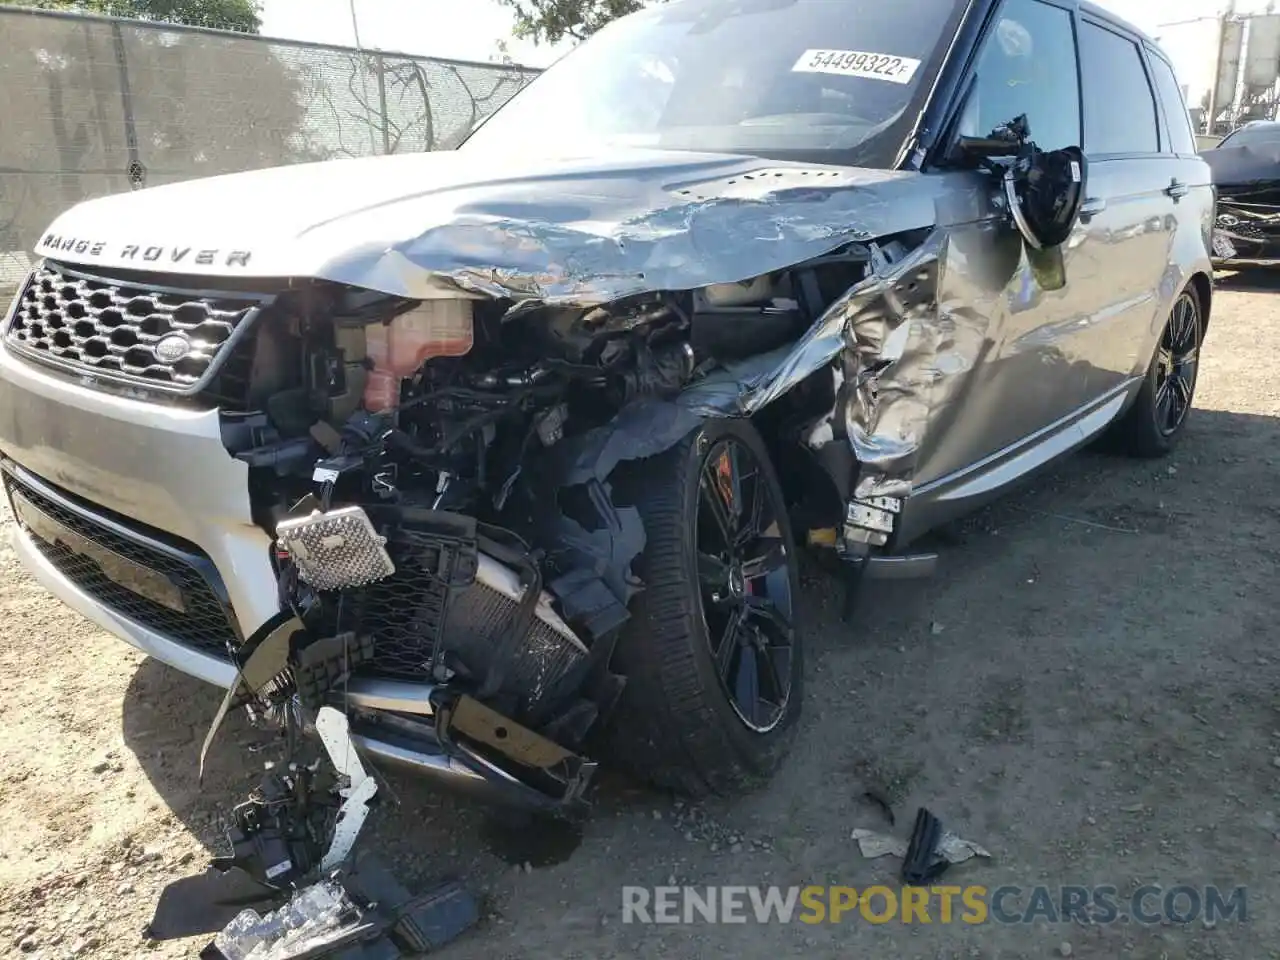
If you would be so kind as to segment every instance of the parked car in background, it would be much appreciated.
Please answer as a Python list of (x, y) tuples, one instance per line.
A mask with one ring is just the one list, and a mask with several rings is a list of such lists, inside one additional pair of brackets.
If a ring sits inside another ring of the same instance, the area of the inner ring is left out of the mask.
[(1103, 9), (1069, 0), (672, 0), (618, 20), (559, 60), (451, 152), (328, 162), (165, 186), (81, 203), (51, 224), (4, 327), (0, 357), (0, 461), (23, 565), (66, 602), (152, 656), (218, 685), (240, 684), (243, 655), (280, 638), (291, 669), (254, 688), (259, 699), (324, 698), (346, 711), (365, 750), (451, 781), (556, 809), (580, 800), (594, 742), (657, 783), (693, 794), (740, 790), (768, 775), (788, 752), (802, 703), (803, 639), (797, 547), (827, 551), (862, 578), (928, 568), (919, 538), (1105, 432), (1134, 457), (1164, 455), (1184, 432), (1212, 306), (1212, 189), (1171, 64), (1151, 39)]
[(1201, 153), (1211, 168), (1218, 197), (1218, 206), (1213, 243), (1215, 266), (1222, 268), (1280, 265), (1280, 121), (1253, 121), (1234, 130), (1215, 147)]

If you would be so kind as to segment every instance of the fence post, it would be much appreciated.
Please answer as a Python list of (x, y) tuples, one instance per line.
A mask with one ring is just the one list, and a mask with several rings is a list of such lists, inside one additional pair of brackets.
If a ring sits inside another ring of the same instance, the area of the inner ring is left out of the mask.
[(379, 95), (379, 102), (384, 156), (391, 153), (391, 146), (385, 72), (385, 61), (380, 51), (375, 56)]
[(132, 94), (121, 25), (119, 21), (113, 20), (110, 25), (117, 66), (125, 130), (125, 142), (129, 161), (126, 173), (133, 188), (137, 189), (145, 185), (146, 171), (140, 159)]

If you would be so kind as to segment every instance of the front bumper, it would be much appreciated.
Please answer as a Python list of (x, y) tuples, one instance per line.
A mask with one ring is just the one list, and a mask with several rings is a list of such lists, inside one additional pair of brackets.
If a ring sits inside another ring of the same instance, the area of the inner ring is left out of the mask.
[(278, 597), (270, 559), (270, 538), (252, 522), (248, 490), (248, 466), (233, 459), (222, 445), (218, 411), (203, 411), (139, 401), (86, 387), (58, 374), (33, 366), (0, 348), (0, 454), (68, 494), (196, 545), (225, 577), (228, 599), (243, 637), (250, 635), (278, 611)]
[[(344, 692), (343, 707), (350, 712), (355, 742), (371, 756), (483, 801), (554, 813), (566, 812), (562, 802), (530, 787), (487, 759), (457, 747), (446, 749), (437, 738), (431, 725), (433, 685), (366, 678), (352, 678)], [(71, 579), (50, 558), (46, 547), (29, 530), (15, 521), (10, 540), (21, 563), (40, 584), (78, 613), (150, 656), (190, 676), (223, 688), (230, 688), (236, 671), (228, 659), (180, 643), (103, 602)], [(57, 493), (10, 463), (6, 469), (21, 476), (23, 483), (49, 497)], [(61, 507), (83, 509), (63, 497), (58, 502)]]
[[(16, 494), (75, 533), (100, 535), (97, 545), (125, 555), (125, 564), (168, 550), (175, 559), (167, 572), (206, 571), (209, 588), (202, 612), (220, 604), (223, 636), (248, 637), (279, 612), (276, 576), (271, 563), (271, 539), (251, 521), (246, 467), (229, 456), (222, 445), (217, 411), (190, 411), (103, 393), (27, 364), (0, 348), (0, 458), (11, 507)], [(349, 712), (356, 741), (374, 757), (492, 802), (562, 813), (564, 805), (458, 744), (443, 746), (433, 731), (433, 684), (374, 677), (352, 677), (341, 704)], [(80, 614), (148, 655), (192, 677), (227, 689), (233, 682), (235, 669), (212, 632), (193, 643), (189, 619), (148, 619), (146, 607), (119, 601), (121, 585), (83, 576), (82, 555), (54, 546), (15, 520), (10, 539), (20, 562), (42, 586)], [(478, 576), (489, 590), (513, 600), (520, 588), (513, 575), (488, 561)], [(538, 605), (541, 621), (564, 633), (570, 632), (545, 604)]]
[(1241, 207), (1221, 202), (1212, 237), (1212, 264), (1217, 269), (1280, 266), (1280, 208), (1256, 205)]
[[(52, 560), (35, 535), (16, 521), (12, 526), (11, 542), (17, 556), (29, 573), (46, 589), (79, 613), (136, 648), (183, 673), (223, 688), (230, 687), (236, 671), (228, 658), (180, 641), (153, 628), (106, 602), (73, 580)], [(431, 715), (431, 685), (354, 677), (349, 688), (351, 705), (361, 708), (422, 715)], [(20, 479), (23, 490), (35, 491), (67, 512), (101, 523), (102, 519), (89, 514), (82, 505), (68, 499), (18, 467), (6, 463), (5, 472)]]

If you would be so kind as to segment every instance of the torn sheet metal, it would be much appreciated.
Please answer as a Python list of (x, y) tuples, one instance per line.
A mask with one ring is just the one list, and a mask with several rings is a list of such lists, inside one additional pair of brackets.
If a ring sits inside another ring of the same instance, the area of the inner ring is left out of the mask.
[(970, 370), (979, 344), (951, 336), (953, 324), (945, 306), (938, 306), (938, 263), (947, 256), (948, 230), (938, 229), (896, 263), (873, 258), (873, 274), (839, 298), (796, 344), (780, 355), (758, 357), (689, 388), (679, 401), (704, 416), (750, 415), (768, 405), (823, 368), (835, 364), (837, 402), (830, 416), (810, 431), (809, 445), (816, 450), (841, 438), (850, 444), (860, 466), (854, 497), (865, 500), (880, 497), (903, 498), (910, 494), (913, 471), (929, 422), (935, 384), (943, 378)]
[(949, 336), (952, 325), (944, 307), (938, 303), (938, 264), (945, 257), (947, 235), (937, 230), (926, 242), (880, 277), (879, 288), (871, 295), (852, 298), (844, 304), (849, 317), (845, 331), (846, 349), (842, 355), (846, 382), (852, 385), (844, 410), (845, 430), (860, 465), (854, 497), (866, 501), (881, 498), (905, 498), (910, 495), (916, 463), (930, 424), (934, 386), (946, 376), (968, 372), (975, 358), (962, 354), (943, 355), (958, 343)]
[[(851, 838), (858, 843), (861, 855), (868, 860), (891, 856), (901, 859), (906, 857), (909, 845), (909, 840), (858, 827), (852, 831)], [(959, 864), (975, 857), (990, 858), (991, 854), (980, 845), (949, 832), (944, 832), (934, 851), (950, 864)]]
[(838, 298), (794, 345), (721, 366), (683, 391), (674, 401), (647, 401), (624, 408), (613, 422), (565, 444), (562, 481), (566, 486), (608, 476), (621, 460), (651, 457), (671, 447), (709, 417), (751, 416), (825, 368), (832, 370), (836, 401), (830, 415), (811, 428), (806, 442), (817, 452), (832, 442), (847, 443), (857, 460), (858, 474), (851, 495), (859, 500), (908, 497), (935, 406), (952, 393), (977, 360), (985, 342), (985, 323), (962, 297), (939, 298), (939, 273), (949, 254), (950, 230), (938, 227), (914, 249), (890, 263), (873, 243), (868, 247), (872, 274)]

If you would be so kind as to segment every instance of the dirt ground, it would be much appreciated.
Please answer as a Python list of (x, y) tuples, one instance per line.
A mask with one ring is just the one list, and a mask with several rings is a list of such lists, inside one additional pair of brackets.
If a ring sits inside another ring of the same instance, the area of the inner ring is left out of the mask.
[[(1280, 529), (1280, 280), (1237, 277), (1220, 285), (1189, 434), (1170, 460), (1143, 464), (1087, 451), (950, 533), (936, 579), (876, 588), (851, 626), (839, 622), (837, 590), (815, 574), (810, 580), (809, 693), (796, 752), (769, 788), (743, 799), (691, 807), (609, 778), (581, 838), (536, 833), (545, 849), (518, 848), (477, 809), (396, 775), (390, 782), (400, 803), (378, 812), (364, 841), (388, 855), (406, 881), (458, 874), (486, 893), (485, 922), (444, 954), (456, 958), (855, 956), (984, 960), (1062, 956), (1159, 960), (1280, 957), (1280, 698), (1276, 638)], [(237, 723), (217, 743), (204, 790), (196, 785), (197, 748), (218, 703), (216, 692), (139, 655), (52, 600), (23, 573), (7, 547), (0, 551), (0, 658), (9, 693), (0, 701), (0, 956), (194, 956), (197, 941), (151, 944), (140, 937), (160, 889), (169, 879), (199, 870), (228, 807), (255, 778), (254, 732)], [(855, 826), (885, 829), (884, 816), (861, 796), (870, 788), (892, 800), (904, 835), (917, 806), (926, 805), (959, 833), (988, 847), (994, 858), (957, 868), (953, 884), (1112, 884), (1124, 894), (1142, 884), (1246, 886), (1248, 922), (1172, 924), (872, 925), (857, 919), (834, 925), (642, 926), (620, 922), (623, 884), (895, 884), (896, 860), (863, 860), (849, 834)]]

